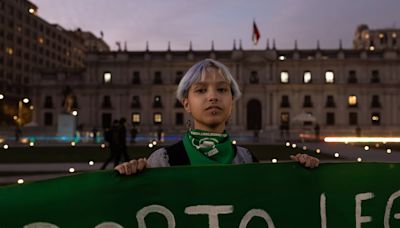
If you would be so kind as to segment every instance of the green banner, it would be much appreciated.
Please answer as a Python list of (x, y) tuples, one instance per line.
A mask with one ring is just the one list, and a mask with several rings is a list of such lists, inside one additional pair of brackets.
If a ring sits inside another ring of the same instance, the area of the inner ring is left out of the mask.
[(296, 163), (283, 163), (279, 164), (260, 164), (162, 168), (148, 169), (136, 176), (122, 176), (113, 171), (87, 173), (45, 181), (0, 188), (0, 228), (17, 227), (95, 227), (99, 228), (112, 227), (150, 227), (154, 228), (171, 227), (217, 227), (226, 228), (263, 227), (292, 228), (296, 227), (345, 228), (400, 227), (400, 164), (357, 163), (345, 164), (322, 164), (318, 169), (307, 169)]

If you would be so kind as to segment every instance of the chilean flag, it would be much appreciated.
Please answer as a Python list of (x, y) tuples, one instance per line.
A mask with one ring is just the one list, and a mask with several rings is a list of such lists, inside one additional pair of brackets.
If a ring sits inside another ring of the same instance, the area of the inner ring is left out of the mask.
[(253, 27), (252, 40), (255, 46), (256, 45), (257, 45), (260, 38), (260, 33), (256, 24), (254, 20), (253, 21)]

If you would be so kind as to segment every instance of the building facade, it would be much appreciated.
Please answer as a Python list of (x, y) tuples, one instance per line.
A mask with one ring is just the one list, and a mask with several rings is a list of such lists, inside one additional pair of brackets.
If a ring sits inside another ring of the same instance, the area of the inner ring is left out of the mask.
[(355, 135), (355, 129), (360, 128), (365, 136), (400, 135), (400, 52), (396, 49), (372, 50), (358, 49), (344, 49), (326, 50), (317, 48), (310, 50), (276, 50), (275, 48), (262, 50), (245, 50), (235, 47), (231, 50), (187, 51), (132, 51), (94, 52), (87, 55), (85, 60), (86, 66), (85, 70), (72, 72), (54, 72), (50, 74), (36, 74), (32, 84), (35, 113), (35, 121), (40, 125), (54, 130), (57, 125), (57, 116), (62, 112), (64, 95), (60, 92), (68, 86), (71, 90), (74, 98), (73, 108), (77, 115), (77, 124), (88, 130), (94, 127), (98, 129), (109, 127), (112, 120), (124, 117), (139, 128), (141, 132), (152, 132), (161, 127), (167, 133), (179, 133), (187, 130), (186, 121), (190, 118), (175, 97), (175, 92), (178, 82), (190, 66), (205, 58), (212, 58), (222, 62), (228, 66), (240, 86), (243, 95), (235, 104), (228, 126), (229, 131), (234, 135), (252, 135), (256, 133), (263, 139), (278, 139), (288, 131), (293, 135), (310, 132), (317, 123), (320, 127), (321, 136), (336, 135)]
[(0, 125), (5, 122), (12, 123), (12, 116), (18, 115), (18, 102), (22, 99), (30, 94), (29, 86), (33, 78), (33, 74), (44, 70), (55, 69), (84, 68), (84, 56), (86, 51), (93, 50), (94, 45), (102, 45), (102, 50), (109, 51), (108, 47), (104, 42), (102, 43), (91, 34), (87, 32), (78, 31), (68, 31), (56, 24), (51, 24), (38, 16), (38, 8), (32, 2), (25, 0), (2, 0), (0, 3)]

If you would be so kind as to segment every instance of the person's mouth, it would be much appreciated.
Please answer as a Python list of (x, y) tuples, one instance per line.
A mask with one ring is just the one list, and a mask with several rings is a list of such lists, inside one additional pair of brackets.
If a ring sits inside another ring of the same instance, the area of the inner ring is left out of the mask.
[(206, 108), (206, 111), (212, 111), (213, 112), (220, 111), (223, 109), (221, 107), (217, 106), (210, 106)]

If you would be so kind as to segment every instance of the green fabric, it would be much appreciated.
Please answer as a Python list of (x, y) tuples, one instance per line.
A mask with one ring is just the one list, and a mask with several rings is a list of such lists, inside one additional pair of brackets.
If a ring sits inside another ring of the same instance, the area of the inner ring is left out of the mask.
[[(277, 164), (259, 164), (174, 167), (147, 169), (135, 176), (122, 176), (113, 171), (101, 171), (81, 174), (45, 181), (0, 187), (0, 228), (20, 228), (36, 222), (50, 223), (62, 228), (93, 228), (104, 222), (112, 222), (126, 228), (137, 228), (143, 211), (150, 206), (167, 209), (175, 222), (175, 226), (168, 226), (166, 217), (158, 213), (149, 213), (144, 219), (147, 228), (161, 228), (174, 227), (178, 228), (217, 227), (209, 225), (209, 216), (205, 214), (190, 214), (193, 206), (201, 205), (210, 207), (225, 206), (231, 209), (230, 213), (221, 213), (216, 217), (220, 228), (237, 228), (250, 211), (258, 210), (267, 213), (276, 228), (306, 227), (311, 228), (335, 228), (360, 227), (364, 228), (387, 227), (400, 227), (400, 221), (396, 216), (400, 211), (400, 164), (355, 163), (337, 164), (322, 164), (318, 169), (307, 169), (296, 163), (281, 163)], [(266, 224), (265, 220), (259, 217), (252, 217), (246, 228), (274, 227)], [(370, 216), (370, 220), (356, 226), (357, 210), (362, 217)], [(369, 200), (365, 194), (358, 208), (356, 202), (360, 195), (371, 192)], [(322, 226), (323, 220), (321, 214), (325, 214), (326, 226)], [(386, 221), (389, 226), (383, 226)]]
[(221, 134), (219, 133), (213, 133), (205, 131), (199, 130), (192, 130), (185, 133), (183, 140), (184, 146), (189, 158), (191, 165), (219, 164), (231, 164), (234, 157), (234, 151), (233, 146), (228, 134), (225, 132)]

